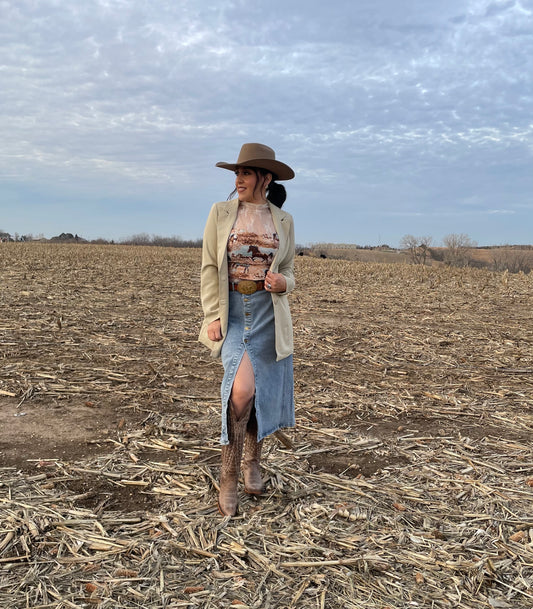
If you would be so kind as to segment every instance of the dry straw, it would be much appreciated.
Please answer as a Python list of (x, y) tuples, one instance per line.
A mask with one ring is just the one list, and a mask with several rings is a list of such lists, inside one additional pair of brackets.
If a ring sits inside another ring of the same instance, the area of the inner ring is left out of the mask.
[(377, 265), (305, 258), (297, 260), (298, 289), (292, 298), (296, 343), (297, 428), (267, 442), (264, 470), (268, 491), (263, 499), (242, 496), (240, 516), (231, 520), (220, 518), (215, 507), (218, 472), (218, 385), (221, 371), (195, 340), (199, 322), (199, 251), (175, 249), (4, 244), (0, 246), (1, 309), (0, 328), (0, 412), (26, 413), (27, 421), (43, 407), (72, 417), (72, 427), (88, 408), (99, 423), (97, 435), (73, 448), (66, 440), (56, 452), (52, 441), (35, 447), (38, 437), (2, 438), (5, 459), (0, 474), (0, 608), (251, 608), (464, 609), (533, 607), (533, 535), (532, 374), (533, 370), (532, 277), (473, 270)]

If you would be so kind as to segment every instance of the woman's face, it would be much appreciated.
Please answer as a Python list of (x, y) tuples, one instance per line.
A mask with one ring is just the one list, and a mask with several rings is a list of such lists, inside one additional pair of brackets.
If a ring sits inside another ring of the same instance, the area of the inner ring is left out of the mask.
[(235, 184), (239, 200), (249, 202), (264, 202), (264, 187), (266, 184), (266, 178), (256, 173), (253, 169), (245, 167), (237, 167), (235, 171)]

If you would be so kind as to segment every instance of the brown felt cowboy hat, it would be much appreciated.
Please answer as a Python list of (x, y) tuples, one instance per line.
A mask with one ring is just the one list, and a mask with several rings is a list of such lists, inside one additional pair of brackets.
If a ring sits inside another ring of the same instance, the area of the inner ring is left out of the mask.
[(287, 165), (275, 159), (275, 153), (273, 149), (265, 145), (257, 143), (245, 143), (241, 148), (239, 156), (236, 163), (217, 162), (215, 166), (230, 170), (234, 170), (239, 166), (244, 166), (265, 169), (273, 173), (277, 180), (289, 180), (295, 177), (294, 171)]

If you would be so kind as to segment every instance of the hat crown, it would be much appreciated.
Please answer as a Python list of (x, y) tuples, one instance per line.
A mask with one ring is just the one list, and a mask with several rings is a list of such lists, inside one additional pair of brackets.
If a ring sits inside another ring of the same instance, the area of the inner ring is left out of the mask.
[(261, 159), (266, 160), (275, 160), (275, 153), (273, 149), (265, 145), (258, 143), (247, 143), (242, 145), (238, 159), (236, 164), (246, 164), (247, 162)]
[(250, 167), (264, 169), (272, 173), (277, 180), (289, 180), (294, 178), (294, 172), (291, 167), (276, 159), (274, 150), (268, 146), (258, 143), (245, 143), (242, 146), (236, 163), (217, 162), (215, 166), (234, 171), (239, 166), (248, 166)]

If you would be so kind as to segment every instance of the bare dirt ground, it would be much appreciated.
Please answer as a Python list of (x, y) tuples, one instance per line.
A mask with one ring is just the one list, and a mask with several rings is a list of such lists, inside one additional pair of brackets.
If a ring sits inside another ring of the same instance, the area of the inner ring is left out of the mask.
[(292, 447), (271, 439), (265, 451), (266, 498), (242, 497), (240, 517), (227, 522), (215, 512), (219, 450), (218, 391), (222, 368), (196, 340), (199, 323), (199, 251), (135, 247), (2, 244), (0, 251), (0, 607), (327, 607), (388, 608), (419, 607), (533, 607), (532, 431), (533, 425), (533, 277), (467, 269), (438, 269), (297, 258), (298, 288), (291, 298), (295, 330), (296, 430), (287, 431)]

